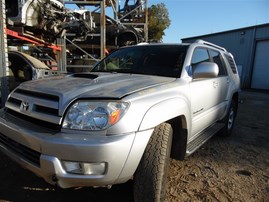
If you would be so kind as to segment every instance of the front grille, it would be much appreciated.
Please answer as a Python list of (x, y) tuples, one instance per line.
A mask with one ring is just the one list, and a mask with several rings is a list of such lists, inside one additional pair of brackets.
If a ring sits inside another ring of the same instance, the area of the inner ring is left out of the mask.
[(54, 109), (49, 107), (43, 106), (35, 105), (35, 108), (36, 112), (47, 114), (57, 116), (58, 114), (58, 109)]
[(8, 99), (8, 102), (12, 103), (13, 105), (18, 107), (18, 109), (21, 105), (22, 101), (11, 97)]
[(23, 114), (17, 112), (10, 109), (6, 109), (8, 110), (6, 112), (11, 115), (15, 117), (24, 120), (22, 121), (26, 121), (32, 124), (34, 124), (38, 126), (42, 127), (46, 129), (49, 129), (56, 132), (59, 131), (60, 131), (61, 127), (59, 124), (56, 124), (45, 121), (43, 121), (39, 119), (33, 118)]
[(40, 167), (40, 155), (42, 154), (29, 148), (9, 138), (1, 133), (0, 134), (0, 143), (9, 149), (9, 150), (23, 158), (25, 160), (33, 164), (38, 167)]
[(22, 89), (16, 89), (15, 92), (16, 93), (28, 96), (39, 98), (46, 100), (56, 101), (59, 102), (59, 97), (54, 95), (47, 94), (38, 92), (30, 91)]
[(26, 90), (18, 88), (10, 95), (5, 105), (8, 110), (8, 113), (18, 118), (45, 128), (58, 131), (60, 127), (62, 118), (59, 112), (60, 98), (59, 96), (33, 91)]

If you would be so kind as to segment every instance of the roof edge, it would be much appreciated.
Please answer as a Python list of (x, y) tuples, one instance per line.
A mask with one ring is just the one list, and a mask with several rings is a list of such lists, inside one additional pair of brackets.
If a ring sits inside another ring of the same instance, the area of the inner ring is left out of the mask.
[(251, 26), (239, 28), (230, 30), (222, 31), (209, 34), (199, 35), (190, 37), (182, 38), (180, 39), (182, 40), (197, 39), (195, 38), (201, 37), (205, 37), (209, 36), (222, 34), (232, 32), (238, 31), (242, 31), (247, 29), (251, 29), (259, 27), (269, 26), (269, 23), (266, 23), (262, 24)]

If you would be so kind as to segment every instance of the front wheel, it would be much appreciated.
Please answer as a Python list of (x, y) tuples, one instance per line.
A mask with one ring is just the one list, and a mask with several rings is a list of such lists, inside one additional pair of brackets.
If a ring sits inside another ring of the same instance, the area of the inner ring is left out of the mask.
[(165, 196), (167, 183), (167, 177), (169, 165), (170, 156), (172, 140), (172, 135), (173, 133), (171, 125), (167, 123), (163, 123), (156, 127), (148, 144), (138, 167), (134, 176), (134, 198), (136, 202), (146, 202), (144, 201), (153, 202), (158, 202), (163, 201)]

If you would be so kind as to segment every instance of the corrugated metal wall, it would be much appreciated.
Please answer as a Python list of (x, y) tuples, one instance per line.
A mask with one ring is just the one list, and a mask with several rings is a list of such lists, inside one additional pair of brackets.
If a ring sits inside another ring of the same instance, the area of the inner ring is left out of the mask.
[(269, 88), (269, 40), (260, 40), (262, 41), (257, 41), (254, 61), (252, 75), (251, 88), (260, 89), (264, 89), (268, 90)]
[[(261, 25), (243, 28), (239, 29), (206, 35), (187, 38), (182, 39), (183, 43), (193, 42), (198, 39), (202, 39), (216, 44), (224, 47), (233, 54), (239, 69), (241, 72), (241, 88), (251, 88), (252, 76), (253, 68), (255, 53), (255, 48), (258, 40), (262, 40), (269, 39), (269, 24), (265, 24)], [(268, 55), (269, 58), (269, 52)], [(268, 66), (269, 69), (269, 63)]]

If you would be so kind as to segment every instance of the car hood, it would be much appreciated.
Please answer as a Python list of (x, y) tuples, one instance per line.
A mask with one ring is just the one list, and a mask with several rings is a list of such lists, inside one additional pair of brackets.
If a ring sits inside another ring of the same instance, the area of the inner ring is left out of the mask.
[(21, 84), (19, 88), (24, 90), (31, 91), (48, 94), (56, 95), (60, 98), (60, 102), (64, 105), (68, 104), (72, 100), (83, 98), (90, 98), (97, 99), (95, 98), (108, 99), (119, 99), (125, 96), (141, 90), (142, 90), (158, 85), (171, 82), (175, 80), (175, 78), (164, 77), (133, 74), (107, 73), (79, 73), (81, 74), (64, 75), (55, 77), (48, 79), (37, 80), (33, 81), (29, 81)]

